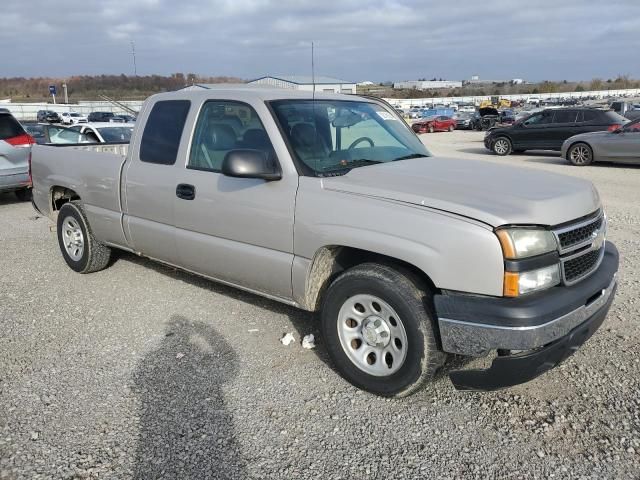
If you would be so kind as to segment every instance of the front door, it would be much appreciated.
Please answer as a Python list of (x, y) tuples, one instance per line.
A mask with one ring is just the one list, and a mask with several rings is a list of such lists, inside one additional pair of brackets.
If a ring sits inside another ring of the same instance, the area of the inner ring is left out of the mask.
[(247, 104), (233, 101), (209, 100), (203, 104), (198, 117), (186, 163), (177, 173), (174, 188), (176, 192), (174, 203), (177, 248), (181, 266), (201, 274), (285, 299), (291, 299), (291, 269), (293, 258), (293, 223), (298, 177), (284, 171), (281, 180), (269, 181), (258, 179), (228, 177), (221, 173), (222, 162), (229, 151), (236, 149), (249, 149), (260, 150), (276, 155), (267, 131), (255, 110)]

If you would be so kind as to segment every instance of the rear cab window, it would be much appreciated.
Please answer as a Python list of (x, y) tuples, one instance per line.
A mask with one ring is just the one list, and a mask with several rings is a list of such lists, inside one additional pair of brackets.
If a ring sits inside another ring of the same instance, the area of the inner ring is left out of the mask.
[(139, 158), (142, 162), (169, 165), (175, 164), (182, 134), (191, 102), (187, 100), (168, 100), (155, 103), (146, 122), (141, 141)]

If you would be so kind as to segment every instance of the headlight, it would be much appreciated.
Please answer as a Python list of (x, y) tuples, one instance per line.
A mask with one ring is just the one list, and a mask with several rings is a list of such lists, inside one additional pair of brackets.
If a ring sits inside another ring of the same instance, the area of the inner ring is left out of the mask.
[(506, 228), (497, 230), (496, 233), (500, 241), (505, 259), (518, 259), (530, 257), (550, 252), (557, 250), (557, 243), (555, 237), (552, 232), (546, 230), (529, 228)]
[(523, 272), (505, 272), (504, 285), (504, 295), (510, 297), (515, 297), (554, 286), (560, 283), (560, 272), (558, 263), (550, 266), (534, 270)]

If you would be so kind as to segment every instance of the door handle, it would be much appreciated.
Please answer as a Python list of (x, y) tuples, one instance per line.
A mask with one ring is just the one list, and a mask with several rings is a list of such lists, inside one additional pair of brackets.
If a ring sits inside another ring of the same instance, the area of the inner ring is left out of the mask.
[(188, 184), (178, 184), (176, 188), (176, 197), (186, 200), (191, 200), (195, 199), (195, 186)]

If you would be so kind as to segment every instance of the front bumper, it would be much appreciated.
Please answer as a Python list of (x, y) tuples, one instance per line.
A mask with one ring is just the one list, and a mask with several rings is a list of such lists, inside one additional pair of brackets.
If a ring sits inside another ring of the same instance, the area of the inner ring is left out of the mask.
[(603, 322), (614, 298), (617, 285), (616, 276), (619, 259), (618, 251), (613, 244), (607, 242), (602, 262), (596, 271), (587, 278), (572, 286), (561, 286), (520, 298), (496, 298), (456, 294), (438, 295), (434, 298), (438, 319), (442, 348), (446, 352), (470, 356), (484, 356), (492, 350), (507, 351), (516, 350), (524, 352), (497, 357), (490, 368), (486, 370), (451, 372), (450, 377), (458, 389), (491, 390), (507, 387), (528, 381), (554, 367), (566, 358), (591, 336)]

